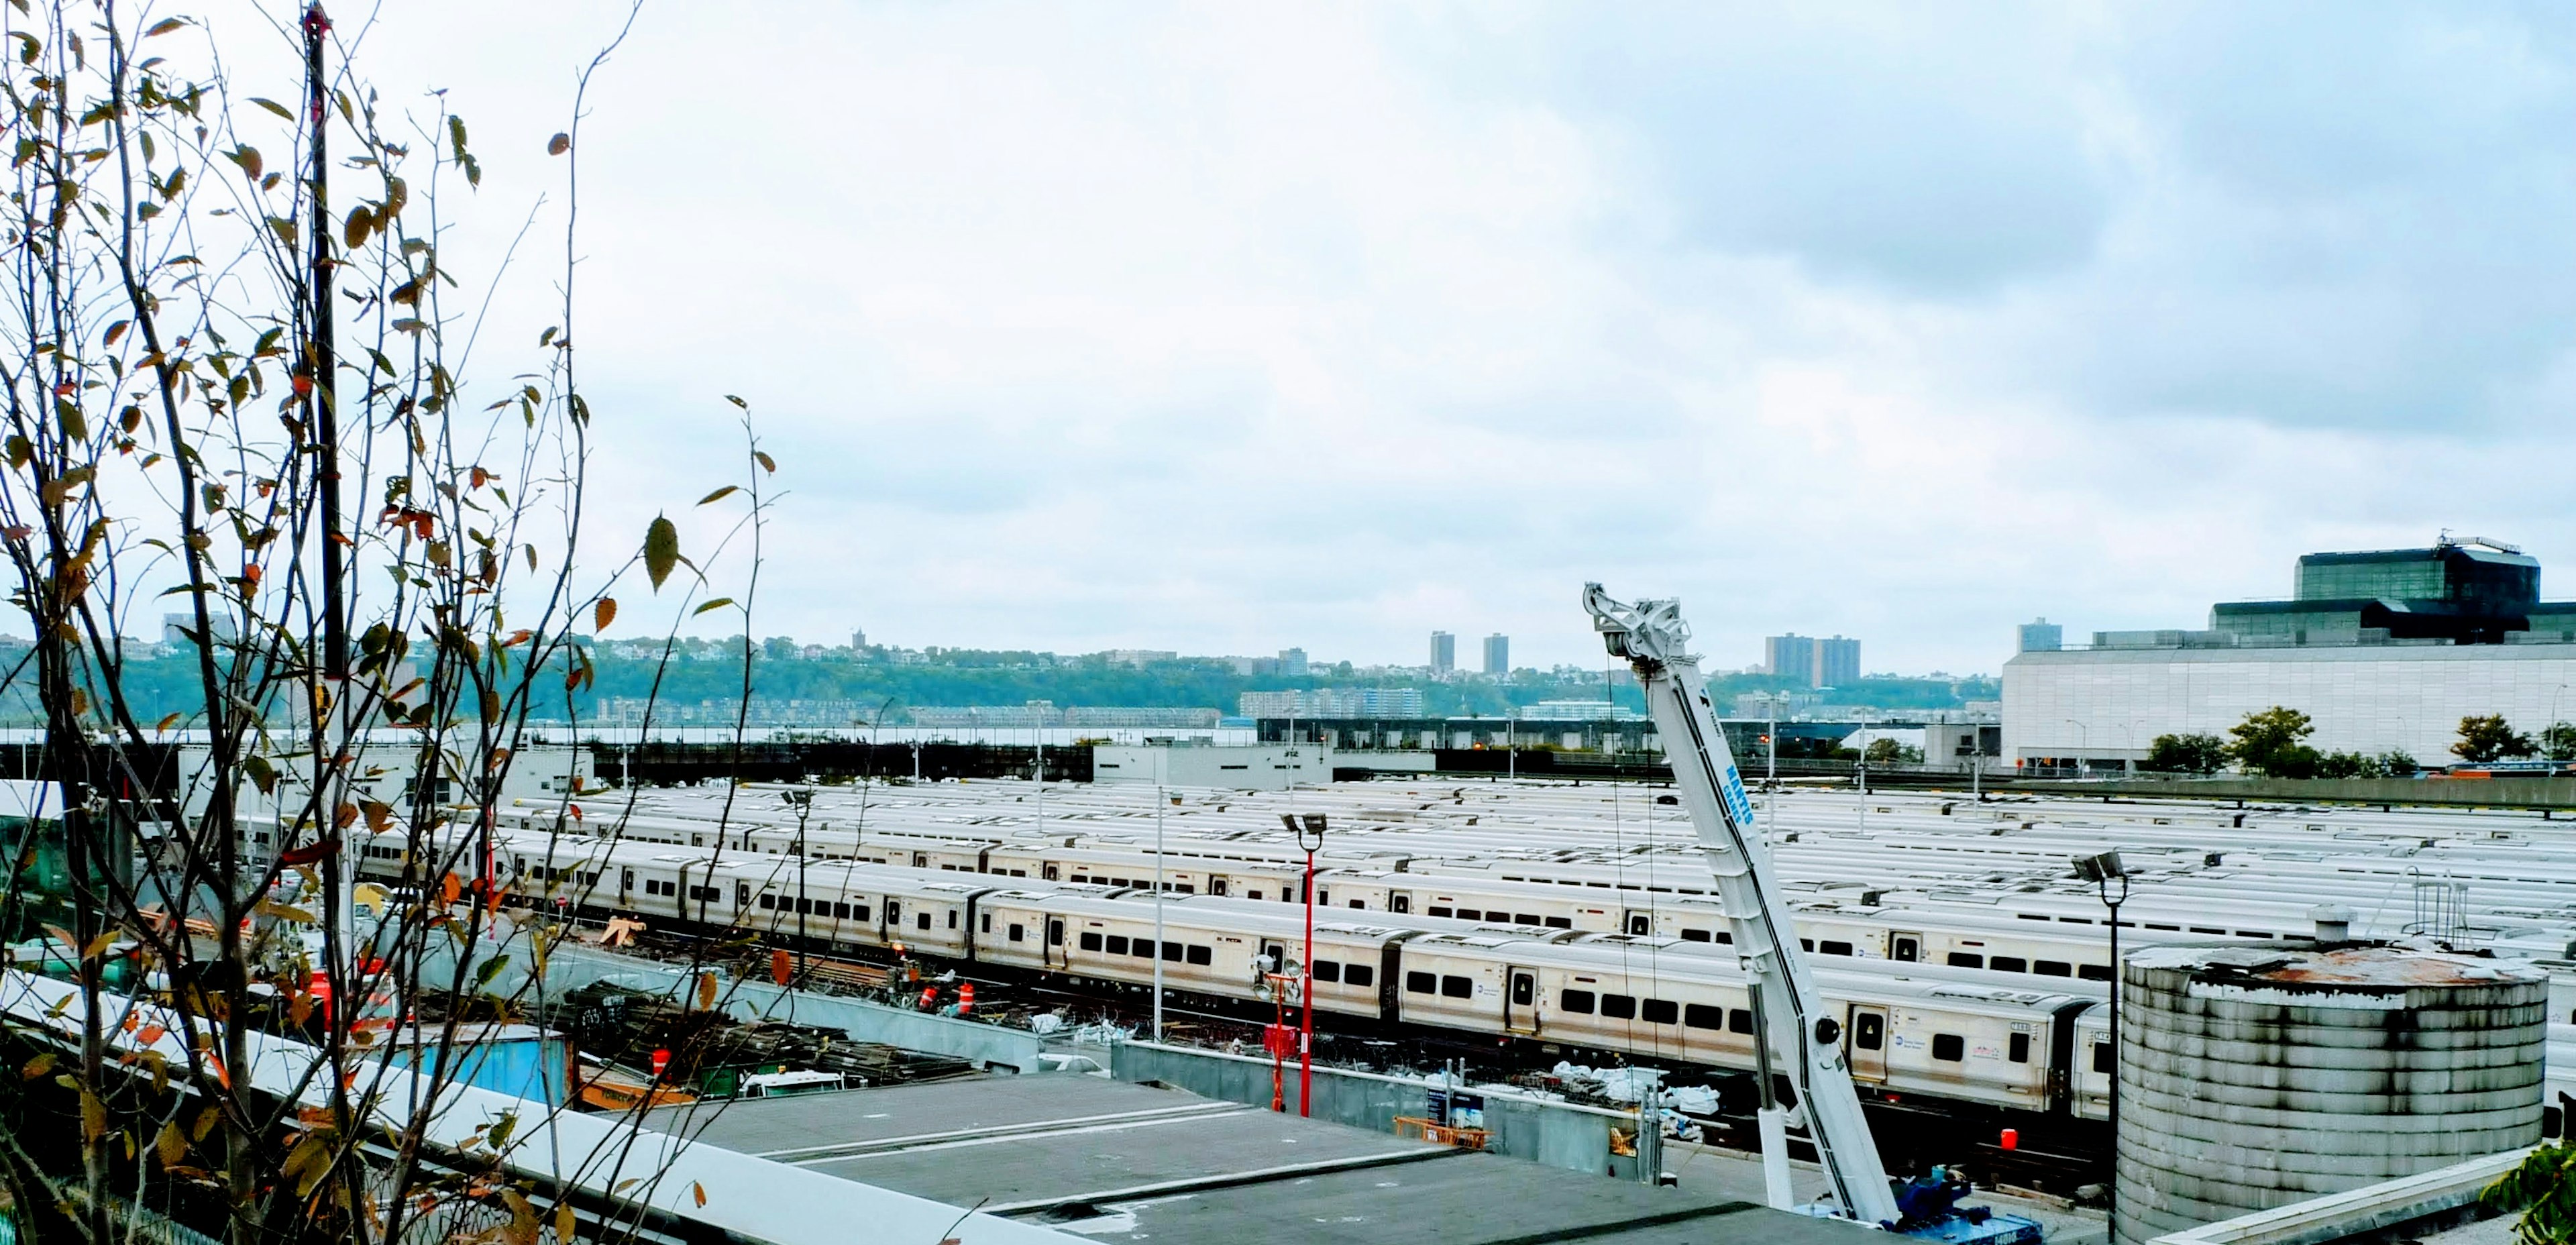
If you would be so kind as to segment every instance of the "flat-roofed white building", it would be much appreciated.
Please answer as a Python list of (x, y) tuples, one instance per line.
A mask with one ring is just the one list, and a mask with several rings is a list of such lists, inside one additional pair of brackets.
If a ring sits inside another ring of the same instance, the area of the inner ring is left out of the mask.
[(1172, 787), (1225, 788), (1243, 790), (1280, 790), (1299, 783), (1330, 781), (1333, 765), (1331, 748), (1316, 743), (1262, 744), (1242, 746), (1200, 744), (1178, 741), (1169, 744), (1097, 745), (1093, 752), (1094, 782), (1156, 783)]
[(2515, 729), (2534, 735), (2553, 722), (2576, 717), (2576, 643), (2519, 643), (2496, 645), (2407, 644), (2231, 649), (2154, 648), (2022, 652), (2005, 664), (2003, 678), (2003, 746), (2008, 766), (2133, 766), (2158, 734), (2206, 733), (2222, 737), (2248, 714), (2279, 705), (2309, 714), (2316, 732), (2305, 742), (2322, 752), (2403, 750), (2427, 767), (2454, 761), (2449, 749), (2463, 716), (2502, 714)]

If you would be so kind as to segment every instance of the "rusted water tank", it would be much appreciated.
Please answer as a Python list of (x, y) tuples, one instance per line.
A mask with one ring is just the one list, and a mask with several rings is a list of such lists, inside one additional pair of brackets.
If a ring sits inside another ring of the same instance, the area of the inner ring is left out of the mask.
[(2128, 957), (2123, 976), (2115, 1242), (2131, 1245), (2170, 1232), (2535, 1143), (2540, 1139), (2547, 999), (2547, 974), (2527, 964), (2390, 944), (2157, 947)]

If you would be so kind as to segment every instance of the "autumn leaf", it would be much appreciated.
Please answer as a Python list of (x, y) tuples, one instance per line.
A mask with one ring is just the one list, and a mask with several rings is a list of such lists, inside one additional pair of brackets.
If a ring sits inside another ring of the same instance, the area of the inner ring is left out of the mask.
[(613, 598), (601, 597), (594, 606), (594, 631), (603, 633), (611, 624), (617, 613), (617, 603)]
[(675, 526), (666, 516), (657, 516), (648, 527), (643, 552), (646, 570), (652, 586), (656, 591), (663, 585), (679, 558), (678, 538)]

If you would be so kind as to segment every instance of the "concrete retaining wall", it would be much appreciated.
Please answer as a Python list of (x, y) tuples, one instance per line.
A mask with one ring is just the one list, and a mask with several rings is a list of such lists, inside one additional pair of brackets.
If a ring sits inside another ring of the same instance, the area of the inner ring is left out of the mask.
[[(1613, 1126), (1634, 1129), (1636, 1116), (1606, 1109), (1476, 1090), (1484, 1098), (1484, 1125), (1492, 1134), (1489, 1151), (1565, 1169), (1600, 1174), (1633, 1174), (1633, 1159), (1613, 1159), (1609, 1148)], [(1110, 1048), (1111, 1073), (1119, 1080), (1157, 1082), (1213, 1098), (1267, 1107), (1273, 1102), (1273, 1064), (1264, 1058), (1145, 1042), (1121, 1042)], [(1319, 1068), (1314, 1071), (1314, 1117), (1380, 1132), (1392, 1132), (1396, 1116), (1424, 1117), (1430, 1114), (1430, 1097), (1436, 1082)], [(1284, 1093), (1287, 1111), (1297, 1111), (1300, 1103), (1297, 1068), (1286, 1068)]]

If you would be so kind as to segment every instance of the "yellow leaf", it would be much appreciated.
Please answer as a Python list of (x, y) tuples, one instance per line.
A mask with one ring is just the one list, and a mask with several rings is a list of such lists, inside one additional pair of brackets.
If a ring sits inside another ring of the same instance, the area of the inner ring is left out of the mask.
[(702, 1183), (693, 1181), (692, 1188), (695, 1202), (698, 1207), (704, 1207), (707, 1203), (707, 1196)]
[(156, 1136), (155, 1147), (158, 1158), (164, 1167), (176, 1166), (184, 1159), (188, 1146), (187, 1139), (174, 1120), (163, 1125)]

